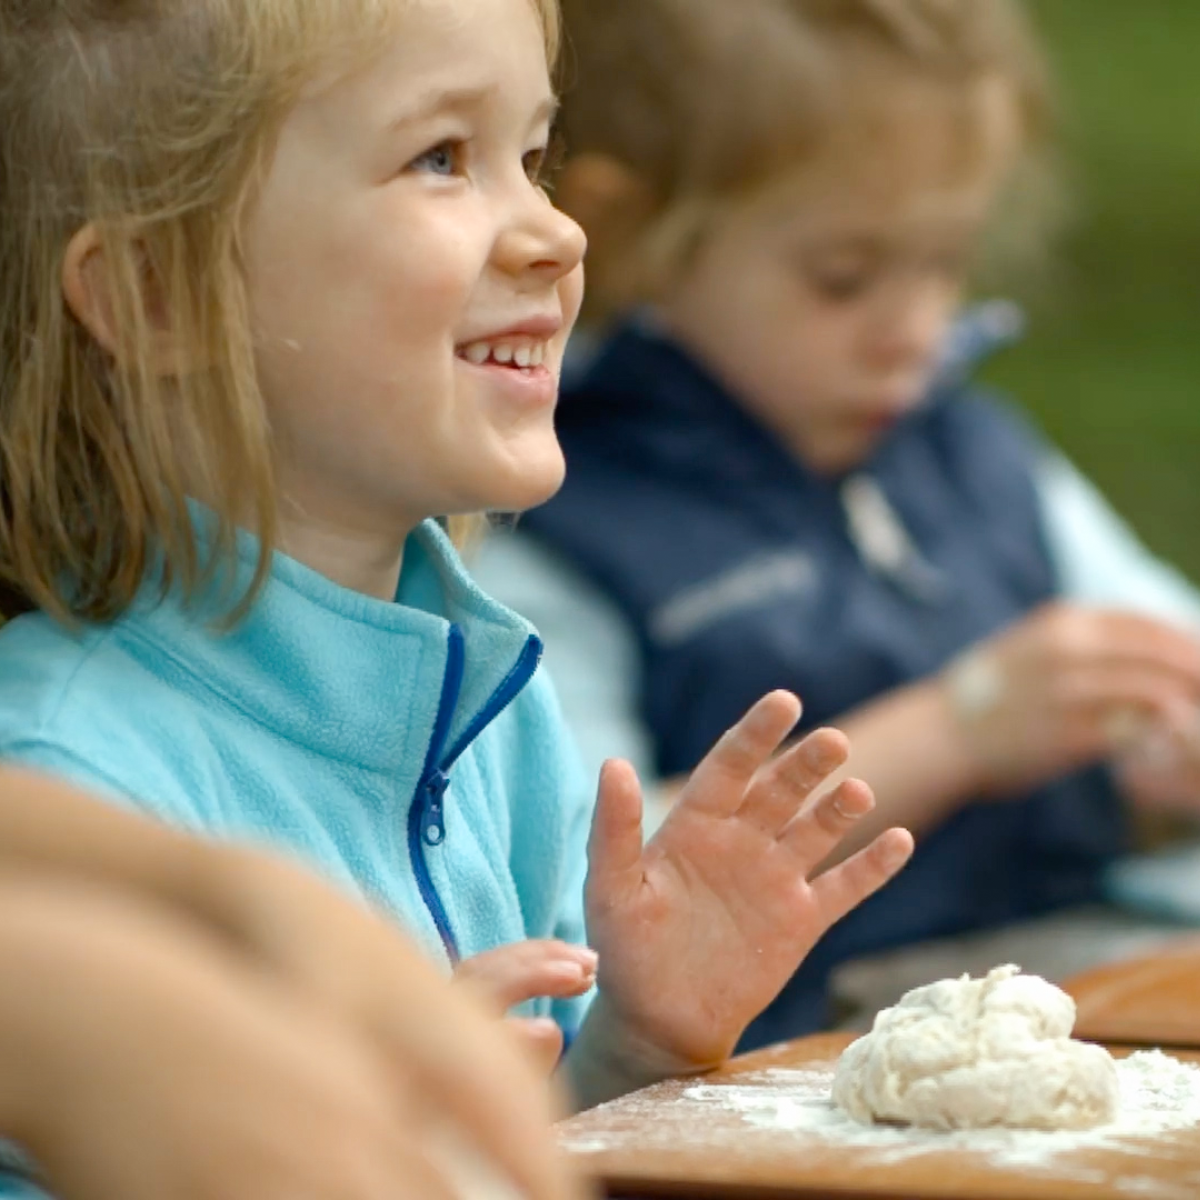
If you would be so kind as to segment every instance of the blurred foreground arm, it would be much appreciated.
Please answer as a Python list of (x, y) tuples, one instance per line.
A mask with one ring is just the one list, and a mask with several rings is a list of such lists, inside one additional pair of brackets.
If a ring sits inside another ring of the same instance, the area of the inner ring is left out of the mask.
[(362, 1035), (393, 1078), (410, 1082), (426, 1113), (441, 1113), (532, 1198), (553, 1200), (580, 1195), (553, 1148), (550, 1125), (558, 1110), (547, 1088), (505, 1029), (452, 989), (431, 964), (391, 925), (281, 858), (188, 837), (38, 775), (0, 769), (0, 871), (36, 872), (66, 882), (107, 886), (160, 904), (216, 934), (251, 967)]

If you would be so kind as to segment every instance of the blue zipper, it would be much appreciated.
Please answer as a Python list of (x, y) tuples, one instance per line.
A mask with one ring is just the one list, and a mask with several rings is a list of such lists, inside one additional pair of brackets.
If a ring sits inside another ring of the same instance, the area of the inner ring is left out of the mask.
[(437, 714), (420, 780), (410, 808), (408, 826), (408, 843), (417, 885), (452, 964), (457, 964), (461, 957), (447, 914), (433, 883), (425, 856), (425, 847), (440, 845), (445, 839), (444, 798), (449, 782), (439, 763), (461, 689), (465, 668), (465, 643), (461, 628), (452, 624), (449, 632), (446, 669)]
[(466, 749), (482, 732), (492, 722), (511, 704), (531, 679), (543, 655), (543, 643), (536, 637), (531, 636), (527, 641), (515, 665), (442, 763), (442, 770), (447, 771)]
[(426, 857), (426, 848), (442, 846), (446, 838), (445, 815), (445, 795), (450, 783), (448, 771), (480, 733), (507, 708), (530, 680), (542, 656), (543, 645), (536, 637), (529, 638), (515, 665), (448, 754), (443, 752), (460, 694), (465, 672), (465, 640), (461, 629), (452, 623), (449, 632), (446, 669), (436, 718), (420, 781), (409, 812), (408, 841), (417, 885), (452, 964), (459, 963), (461, 955), (446, 912), (432, 880)]

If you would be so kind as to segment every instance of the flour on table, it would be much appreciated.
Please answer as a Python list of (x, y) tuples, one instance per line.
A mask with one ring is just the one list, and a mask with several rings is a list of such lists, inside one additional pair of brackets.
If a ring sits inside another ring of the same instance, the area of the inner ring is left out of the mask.
[(729, 1171), (768, 1163), (800, 1171), (849, 1162), (877, 1168), (925, 1156), (968, 1155), (983, 1167), (1099, 1187), (1105, 1196), (1152, 1196), (1156, 1200), (1193, 1200), (1200, 1195), (1200, 1166), (1182, 1170), (1168, 1182), (1156, 1167), (1186, 1144), (1191, 1159), (1200, 1129), (1200, 1068), (1152, 1049), (1115, 1061), (1101, 1048), (1069, 1040), (1076, 1010), (1072, 1000), (1052, 985), (1011, 968), (998, 968), (982, 980), (949, 981), (916, 990), (877, 1019), (872, 1035), (853, 1044), (837, 1062), (775, 1067), (693, 1083), (667, 1082), (581, 1115), (563, 1135), (564, 1148), (579, 1156), (656, 1152), (686, 1160), (693, 1151), (718, 1152)]
[[(1144, 1051), (1115, 1062), (1120, 1103), (1111, 1122), (1093, 1129), (1048, 1131), (1001, 1128), (945, 1130), (859, 1123), (832, 1102), (835, 1064), (813, 1064), (804, 1068), (772, 1068), (723, 1080), (693, 1084), (679, 1091), (666, 1084), (592, 1111), (596, 1117), (618, 1104), (624, 1118), (619, 1129), (586, 1129), (563, 1137), (564, 1148), (578, 1155), (601, 1154), (633, 1148), (686, 1154), (690, 1147), (720, 1150), (728, 1163), (753, 1163), (786, 1153), (799, 1167), (827, 1154), (864, 1156), (863, 1161), (882, 1166), (950, 1152), (969, 1155), (992, 1168), (1102, 1185), (1108, 1195), (1153, 1195), (1156, 1200), (1193, 1200), (1200, 1192), (1200, 1174), (1190, 1175), (1174, 1188), (1145, 1175), (1146, 1164), (1158, 1155), (1152, 1139), (1169, 1138), (1200, 1125), (1200, 1069), (1156, 1051)], [(1091, 1150), (1117, 1155), (1102, 1170), (1079, 1155)]]
[(1037, 976), (1022, 975), (1014, 965), (995, 968), (985, 978), (945, 980), (911, 990), (896, 1005), (878, 1013), (871, 1032), (849, 1046), (840, 1059), (833, 1087), (833, 1101), (859, 1122), (882, 1121), (940, 1129), (1005, 1127), (1048, 1130), (1087, 1129), (1112, 1122), (1118, 1107), (1118, 1081), (1115, 1063), (1104, 1048), (1071, 1039), (1076, 1013), (1074, 1001), (1056, 986)]

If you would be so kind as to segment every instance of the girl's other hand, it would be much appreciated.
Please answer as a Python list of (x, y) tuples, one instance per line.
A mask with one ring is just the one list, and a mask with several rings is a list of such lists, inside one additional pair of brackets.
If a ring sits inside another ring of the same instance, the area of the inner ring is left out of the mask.
[[(565, 999), (582, 995), (595, 984), (598, 957), (590, 949), (555, 940), (528, 940), (497, 948), (463, 961), (455, 971), (455, 982), (466, 985), (487, 1006), (501, 1015), (528, 1001), (544, 997)], [(562, 1053), (564, 1035), (556, 1022), (548, 1018), (512, 1018), (509, 1025), (541, 1071), (548, 1074), (554, 1070)]]
[[(562, 1036), (554, 1022), (507, 1023), (493, 1017), (533, 995), (574, 995), (590, 986), (582, 970), (569, 971), (565, 964), (588, 953), (561, 943), (523, 943), (471, 959), (459, 968), (467, 988), (453, 988), (395, 927), (285, 860), (241, 851), (219, 876), (223, 922), (236, 941), (267, 969), (295, 985), (364, 1032), (395, 1070), (415, 1079), (425, 1106), (440, 1112), (467, 1133), (532, 1200), (571, 1200), (584, 1194), (581, 1183), (571, 1178), (553, 1143), (551, 1128), (563, 1107), (546, 1080), (551, 1049), (557, 1061)], [(484, 1006), (470, 992), (484, 993)]]

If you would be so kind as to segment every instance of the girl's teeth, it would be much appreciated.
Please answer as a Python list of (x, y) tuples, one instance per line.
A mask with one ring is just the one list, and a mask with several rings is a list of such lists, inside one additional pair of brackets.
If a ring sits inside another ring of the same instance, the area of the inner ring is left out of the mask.
[(462, 352), (462, 356), (473, 365), (482, 366), (490, 360), (500, 365), (507, 366), (511, 365), (521, 369), (537, 368), (544, 364), (547, 351), (543, 343), (515, 347), (511, 345), (497, 345), (481, 342), (468, 345)]

